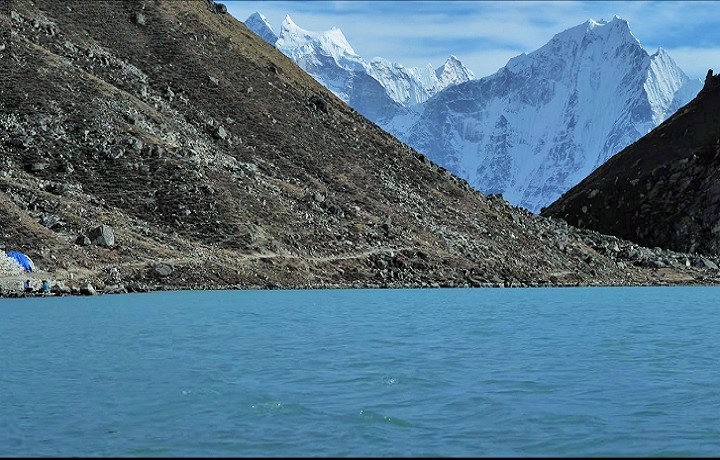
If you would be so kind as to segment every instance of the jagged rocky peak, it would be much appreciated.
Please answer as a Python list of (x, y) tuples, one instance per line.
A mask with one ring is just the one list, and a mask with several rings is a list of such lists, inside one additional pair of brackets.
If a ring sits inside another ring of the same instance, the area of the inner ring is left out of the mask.
[(706, 75), (706, 77), (702, 91), (704, 91), (720, 87), (720, 74), (714, 75), (713, 69), (709, 69)]
[(273, 45), (278, 41), (278, 37), (273, 30), (269, 21), (265, 16), (258, 12), (255, 12), (248, 17), (244, 22), (247, 27), (258, 35), (267, 42)]
[[(639, 41), (631, 32), (627, 21), (616, 16), (610, 21), (589, 19), (583, 23), (558, 33), (547, 43), (531, 53), (523, 53), (509, 60), (505, 68), (515, 74), (527, 73), (531, 74), (536, 73), (539, 68), (548, 70), (554, 67), (555, 71), (546, 77), (555, 80), (571, 78), (565, 72), (577, 73), (575, 67), (579, 58), (586, 62), (594, 61), (607, 67), (612, 66), (607, 61), (608, 56), (613, 60), (628, 60), (637, 61), (637, 56), (643, 57), (649, 55), (641, 46)], [(611, 50), (618, 50), (624, 48), (623, 52), (607, 53)]]
[(660, 47), (658, 47), (657, 51), (651, 55), (651, 57), (659, 59), (665, 59), (670, 58), (670, 56), (664, 48)]
[(438, 79), (440, 87), (444, 88), (471, 80), (475, 79), (473, 72), (463, 65), (463, 64), (455, 55), (450, 55), (444, 64), (436, 69), (435, 70), (435, 74)]
[(545, 49), (554, 48), (554, 42), (561, 41), (577, 44), (582, 48), (586, 48), (592, 46), (599, 46), (606, 50), (612, 49), (616, 49), (624, 45), (635, 45), (637, 48), (642, 49), (640, 42), (632, 33), (628, 22), (616, 16), (610, 21), (589, 19), (584, 23), (566, 30), (555, 35), (552, 40), (538, 51)]
[(405, 70), (405, 68), (401, 63), (393, 62), (387, 59), (382, 57), (376, 56), (367, 64), (373, 67), (380, 68), (396, 69)]

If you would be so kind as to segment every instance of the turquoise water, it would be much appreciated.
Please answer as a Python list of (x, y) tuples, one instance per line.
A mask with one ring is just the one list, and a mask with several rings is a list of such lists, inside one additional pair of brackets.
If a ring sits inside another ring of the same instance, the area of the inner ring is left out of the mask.
[(718, 456), (720, 448), (720, 288), (557, 288), (553, 289), (495, 289), (178, 292), (95, 297), (0, 300), (0, 456), (640, 456)]

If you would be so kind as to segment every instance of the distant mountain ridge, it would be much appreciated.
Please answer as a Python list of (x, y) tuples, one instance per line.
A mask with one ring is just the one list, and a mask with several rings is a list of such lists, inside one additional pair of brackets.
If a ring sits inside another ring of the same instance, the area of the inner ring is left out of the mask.
[[(330, 54), (328, 50), (320, 52), (315, 39), (312, 51), (285, 40), (277, 47), (318, 80), (370, 119), (397, 137), (464, 179), (484, 193), (501, 194), (510, 202), (536, 212), (553, 201), (616, 153), (648, 132), (692, 99), (702, 87), (701, 81), (688, 78), (663, 48), (650, 55), (631, 32), (627, 21), (616, 16), (610, 21), (590, 20), (557, 34), (545, 45), (533, 52), (512, 58), (507, 65), (492, 75), (477, 80), (452, 58), (433, 73), (438, 85), (428, 76), (430, 69), (406, 69), (381, 60), (374, 60), (367, 66), (351, 51), (357, 65), (349, 72), (349, 66), (322, 57)], [(357, 85), (359, 75), (370, 75), (386, 90), (384, 95), (373, 84)], [(253, 15), (245, 23), (259, 34), (266, 33), (254, 24)], [(284, 23), (281, 35), (291, 36), (291, 28)]]
[[(281, 26), (279, 35), (275, 34), (267, 18), (257, 11), (249, 16), (244, 23), (254, 32), (292, 59), (306, 71), (350, 105), (374, 121), (387, 120), (403, 107), (408, 107), (422, 103), (444, 88), (474, 79), (474, 74), (452, 54), (443, 65), (435, 69), (430, 65), (423, 67), (406, 67), (379, 57), (366, 61), (355, 52), (340, 29), (334, 28), (320, 33), (303, 29), (287, 15)], [(368, 81), (368, 76), (377, 83)]]

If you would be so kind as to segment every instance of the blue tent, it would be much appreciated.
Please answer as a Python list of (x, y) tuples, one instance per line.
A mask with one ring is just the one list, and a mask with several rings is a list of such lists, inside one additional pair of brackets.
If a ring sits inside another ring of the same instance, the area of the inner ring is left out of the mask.
[(11, 250), (7, 252), (7, 256), (17, 261), (21, 267), (22, 267), (28, 272), (34, 272), (35, 268), (33, 261), (26, 255), (18, 251)]

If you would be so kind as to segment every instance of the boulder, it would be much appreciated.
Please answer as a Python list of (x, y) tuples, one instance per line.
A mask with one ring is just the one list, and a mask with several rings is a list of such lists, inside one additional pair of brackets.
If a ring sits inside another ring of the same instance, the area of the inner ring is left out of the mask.
[(703, 269), (718, 270), (718, 266), (712, 261), (708, 259), (702, 257), (695, 260), (693, 264), (695, 267)]
[(128, 293), (128, 291), (126, 287), (122, 284), (118, 284), (114, 285), (107, 286), (102, 290), (103, 294), (119, 294)]
[(96, 295), (96, 291), (94, 287), (89, 283), (87, 283), (80, 287), (80, 294), (89, 296)]
[(59, 217), (55, 215), (47, 214), (43, 214), (40, 219), (40, 223), (45, 227), (51, 229), (59, 229), (64, 225)]
[(221, 126), (219, 126), (215, 132), (215, 136), (217, 139), (224, 140), (227, 138), (227, 131)]
[(52, 294), (59, 295), (70, 295), (72, 291), (69, 287), (65, 286), (63, 282), (57, 282), (51, 287), (50, 291)]
[(143, 147), (143, 143), (140, 139), (133, 137), (129, 139), (128, 144), (131, 150), (138, 154), (142, 152)]
[(46, 169), (50, 166), (47, 162), (41, 161), (35, 161), (30, 164), (30, 171), (33, 172), (38, 172)]
[(170, 276), (173, 272), (174, 271), (173, 267), (167, 264), (160, 264), (154, 267), (154, 269), (155, 273), (160, 277), (164, 278)]
[(13, 147), (19, 148), (23, 148), (23, 149), (28, 147), (30, 143), (30, 140), (26, 137), (14, 137), (7, 141), (7, 144)]
[(76, 244), (82, 246), (88, 246), (92, 244), (91, 240), (89, 239), (87, 235), (81, 234), (76, 238), (75, 243)]
[(114, 232), (112, 227), (108, 225), (102, 225), (95, 228), (90, 231), (87, 236), (92, 244), (109, 247), (115, 244)]
[(313, 93), (308, 99), (308, 105), (314, 110), (318, 110), (323, 112), (327, 112), (327, 105), (325, 101), (319, 96)]

